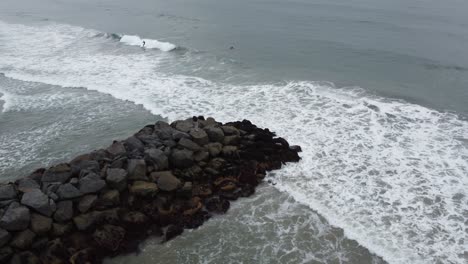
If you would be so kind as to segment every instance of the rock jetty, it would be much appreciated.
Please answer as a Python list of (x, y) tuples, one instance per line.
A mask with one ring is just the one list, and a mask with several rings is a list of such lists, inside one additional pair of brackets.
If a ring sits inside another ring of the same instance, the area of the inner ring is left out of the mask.
[(0, 263), (43, 263), (47, 264), (72, 263), (102, 263), (103, 258), (136, 251), (140, 242), (149, 236), (161, 236), (164, 242), (180, 234), (187, 228), (195, 228), (215, 214), (222, 214), (229, 209), (231, 201), (252, 195), (256, 187), (264, 178), (267, 171), (280, 169), (285, 162), (299, 162), (300, 146), (289, 146), (288, 142), (266, 129), (258, 128), (247, 120), (222, 124), (211, 118), (198, 117), (169, 124), (161, 121), (146, 126), (134, 135), (122, 141), (115, 141), (106, 149), (101, 149), (77, 157), (69, 162), (36, 170), (32, 174), (13, 183), (0, 184)]

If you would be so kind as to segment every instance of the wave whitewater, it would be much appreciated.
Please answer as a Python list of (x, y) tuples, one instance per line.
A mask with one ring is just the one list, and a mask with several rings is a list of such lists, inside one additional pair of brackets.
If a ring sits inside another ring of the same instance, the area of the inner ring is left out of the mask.
[[(346, 235), (391, 263), (426, 263), (431, 262), (464, 263), (467, 245), (464, 222), (467, 210), (468, 164), (468, 123), (454, 114), (444, 113), (406, 102), (368, 95), (361, 89), (336, 89), (332, 84), (296, 81), (277, 84), (237, 85), (219, 83), (196, 77), (161, 73), (167, 60), (161, 61), (144, 53), (120, 54), (104, 53), (100, 48), (103, 40), (88, 39), (89, 30), (65, 25), (40, 27), (9, 24), (0, 22), (0, 71), (12, 78), (68, 87), (83, 87), (142, 105), (153, 113), (173, 120), (196, 113), (215, 116), (222, 121), (244, 118), (285, 135), (288, 141), (303, 146), (303, 162), (288, 166), (274, 177), (278, 180), (276, 187), (325, 216), (330, 223), (343, 229)], [(56, 45), (49, 45), (52, 38)]]

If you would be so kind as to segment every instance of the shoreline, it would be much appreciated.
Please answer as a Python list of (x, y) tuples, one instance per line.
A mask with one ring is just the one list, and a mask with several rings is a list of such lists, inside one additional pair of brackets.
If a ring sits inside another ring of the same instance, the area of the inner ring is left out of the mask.
[(247, 120), (222, 124), (211, 118), (200, 117), (199, 121), (181, 120), (168, 124), (162, 121), (146, 126), (137, 133), (123, 141), (114, 141), (110, 147), (78, 156), (68, 163), (59, 164), (47, 169), (39, 169), (27, 177), (0, 186), (0, 261), (18, 263), (102, 263), (103, 258), (137, 251), (139, 243), (149, 236), (161, 236), (167, 241), (182, 233), (184, 229), (196, 228), (213, 215), (225, 213), (229, 208), (230, 202), (253, 194), (257, 185), (264, 179), (266, 171), (280, 169), (283, 163), (299, 161), (300, 146), (289, 146), (286, 140), (278, 137), (267, 129), (258, 128)]

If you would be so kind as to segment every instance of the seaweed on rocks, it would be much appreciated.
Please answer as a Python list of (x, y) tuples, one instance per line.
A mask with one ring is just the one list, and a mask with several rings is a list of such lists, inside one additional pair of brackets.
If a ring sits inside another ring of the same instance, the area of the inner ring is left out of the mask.
[(106, 149), (101, 149), (76, 157), (70, 162), (36, 170), (30, 175), (13, 183), (0, 184), (0, 263), (101, 263), (104, 258), (137, 251), (140, 242), (150, 236), (161, 236), (165, 242), (183, 233), (184, 229), (197, 228), (215, 214), (224, 214), (230, 207), (230, 203), (241, 197), (247, 197), (255, 193), (255, 187), (262, 182), (268, 171), (279, 169), (287, 162), (297, 162), (301, 159), (298, 154), (302, 149), (298, 146), (290, 146), (288, 142), (267, 129), (259, 128), (247, 120), (223, 124), (213, 119), (200, 117), (176, 121), (170, 124), (160, 121), (146, 126), (134, 135), (122, 141), (115, 141)]

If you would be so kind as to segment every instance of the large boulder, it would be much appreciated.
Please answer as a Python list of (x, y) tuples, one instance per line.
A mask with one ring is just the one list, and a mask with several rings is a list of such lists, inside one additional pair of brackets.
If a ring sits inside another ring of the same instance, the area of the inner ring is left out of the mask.
[(18, 189), (18, 190), (22, 192), (26, 192), (33, 189), (40, 189), (40, 187), (38, 183), (34, 180), (30, 178), (24, 178), (17, 181)]
[(114, 141), (112, 145), (111, 146), (107, 148), (107, 151), (114, 156), (119, 156), (126, 153), (126, 151), (125, 147), (123, 143), (119, 141)]
[(237, 145), (239, 144), (241, 139), (240, 136), (236, 135), (231, 135), (233, 136), (226, 136), (223, 141), (224, 145)]
[(153, 148), (145, 151), (145, 159), (151, 163), (152, 164), (153, 164), (156, 170), (163, 170), (168, 168), (168, 158), (162, 150)]
[(146, 167), (146, 163), (144, 159), (130, 159), (128, 162), (128, 168), (127, 166), (128, 175), (128, 179), (133, 180), (147, 180), (146, 173), (147, 168)]
[(57, 182), (64, 183), (68, 181), (72, 176), (70, 165), (63, 163), (50, 168), (44, 172), (44, 173), (41, 180), (43, 182)]
[(133, 136), (128, 138), (124, 141), (127, 150), (130, 151), (138, 151), (140, 152), (144, 150), (144, 145), (137, 137)]
[(209, 153), (212, 157), (217, 157), (221, 153), (223, 146), (221, 143), (215, 142), (217, 143), (210, 143), (205, 145), (205, 148)]
[(4, 246), (6, 244), (7, 244), (11, 237), (11, 234), (7, 231), (1, 228), (0, 229), (0, 248)]
[(106, 181), (109, 186), (120, 191), (124, 190), (127, 186), (127, 178), (128, 174), (126, 170), (119, 168), (111, 168), (107, 170), (107, 172)]
[(77, 216), (73, 218), (73, 221), (76, 227), (79, 231), (83, 231), (87, 230), (93, 226), (96, 222), (98, 220), (99, 214), (98, 212), (93, 211), (86, 214), (82, 214)]
[(223, 131), (225, 135), (235, 135), (239, 136), (240, 135), (240, 131), (236, 128), (232, 126), (221, 126), (221, 128)]
[(179, 140), (178, 145), (182, 147), (183, 148), (193, 151), (197, 151), (201, 149), (201, 147), (197, 144), (191, 140), (186, 138), (183, 138)]
[(82, 194), (75, 186), (70, 183), (65, 183), (67, 184), (60, 185), (57, 190), (56, 193), (61, 200), (72, 199), (82, 196)]
[(16, 199), (17, 195), (15, 188), (13, 184), (9, 184), (5, 185), (1, 185), (0, 188), (0, 201)]
[(149, 197), (153, 197), (157, 194), (158, 190), (158, 188), (156, 184), (151, 182), (139, 181), (135, 181), (131, 187), (130, 188), (130, 193), (134, 194), (138, 196)]
[(21, 204), (25, 205), (46, 216), (51, 216), (55, 210), (56, 208), (54, 201), (51, 199), (40, 190), (38, 189), (31, 189), (33, 190), (27, 192), (23, 195), (21, 200)]
[(181, 150), (175, 149), (171, 154), (170, 159), (172, 166), (176, 168), (187, 168), (193, 165), (194, 161), (193, 160), (193, 152), (189, 150), (185, 149)]
[(7, 263), (8, 260), (14, 252), (12, 248), (8, 246), (4, 246), (6, 247), (0, 248), (0, 263)]
[(177, 189), (181, 186), (181, 182), (178, 178), (173, 175), (171, 171), (164, 171), (160, 172), (156, 172), (157, 184), (158, 188), (163, 191), (173, 191)]
[(190, 136), (191, 136), (193, 141), (198, 144), (202, 146), (208, 143), (209, 143), (209, 141), (208, 134), (202, 129), (191, 129), (190, 132)]
[(66, 234), (68, 234), (73, 231), (73, 224), (70, 222), (69, 222), (65, 224), (55, 223), (53, 223), (52, 226), (50, 233), (51, 236), (54, 237), (61, 237), (65, 235)]
[(79, 188), (80, 192), (84, 194), (93, 193), (99, 192), (101, 190), (106, 186), (106, 182), (100, 178), (100, 176), (96, 174), (92, 173), (91, 173), (79, 180)]
[(78, 206), (78, 210), (82, 213), (84, 213), (91, 209), (96, 203), (98, 198), (97, 195), (91, 194), (90, 195), (86, 195), (82, 197), (79, 201)]
[(58, 222), (65, 222), (69, 220), (73, 217), (73, 202), (69, 200), (65, 201), (62, 201), (57, 204), (57, 209), (54, 215), (54, 220)]
[(108, 190), (102, 194), (99, 200), (99, 204), (104, 207), (112, 207), (120, 204), (120, 194), (118, 190)]
[(10, 243), (11, 246), (23, 250), (29, 248), (33, 242), (36, 235), (35, 234), (35, 233), (28, 229), (25, 230), (20, 232), (16, 234)]
[(190, 120), (178, 120), (180, 121), (176, 121), (170, 125), (175, 128), (175, 129), (186, 133), (190, 131), (194, 126), (194, 122)]
[(0, 220), (0, 227), (5, 229), (9, 231), (16, 231), (23, 230), (28, 227), (30, 220), (30, 213), (28, 208), (21, 206), (17, 203), (13, 201), (5, 212)]
[(222, 129), (218, 127), (214, 126), (207, 126), (209, 127), (205, 127), (204, 129), (208, 136), (210, 141), (213, 142), (217, 142), (222, 143), (224, 139), (224, 133)]
[(95, 231), (93, 235), (93, 238), (99, 247), (103, 248), (110, 251), (114, 251), (118, 250), (125, 236), (125, 231), (126, 230), (121, 227), (112, 225), (105, 225)]
[(31, 222), (30, 227), (35, 234), (40, 235), (44, 235), (48, 233), (52, 226), (52, 219), (48, 217), (46, 217), (40, 214), (32, 213), (31, 216)]

